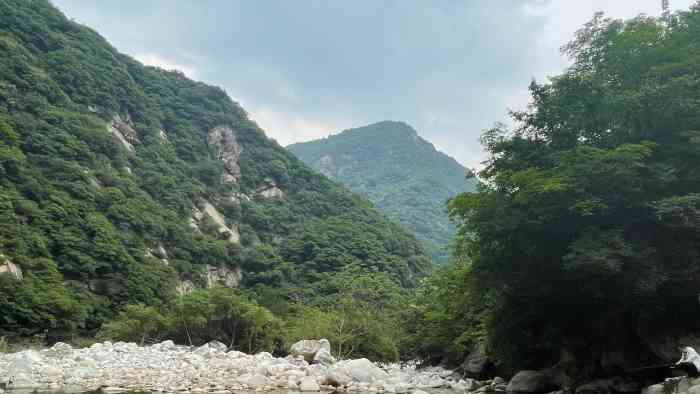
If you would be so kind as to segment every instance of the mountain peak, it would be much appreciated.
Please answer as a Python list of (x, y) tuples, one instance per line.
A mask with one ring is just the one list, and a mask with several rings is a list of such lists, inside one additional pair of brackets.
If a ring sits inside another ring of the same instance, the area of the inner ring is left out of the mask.
[(319, 140), (291, 145), (287, 147), (303, 161), (328, 177), (337, 181), (374, 202), (376, 206), (388, 216), (398, 221), (413, 232), (420, 239), (436, 261), (443, 262), (448, 258), (449, 241), (454, 235), (455, 230), (446, 213), (445, 202), (459, 193), (473, 188), (473, 182), (466, 179), (467, 170), (452, 158), (436, 150), (432, 144), (419, 136), (416, 130), (406, 123), (399, 121), (382, 121), (365, 126), (349, 129)]
[(359, 133), (367, 136), (378, 135), (390, 135), (396, 137), (404, 136), (413, 137), (417, 137), (418, 133), (414, 128), (405, 122), (401, 121), (387, 120), (374, 123), (365, 126), (343, 130), (340, 134), (346, 134)]

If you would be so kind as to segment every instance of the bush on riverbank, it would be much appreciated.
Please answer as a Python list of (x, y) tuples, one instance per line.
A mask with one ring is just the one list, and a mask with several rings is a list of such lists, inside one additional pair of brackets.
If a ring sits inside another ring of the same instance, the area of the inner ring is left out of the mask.
[(189, 294), (176, 299), (169, 305), (159, 308), (140, 304), (128, 305), (114, 319), (103, 326), (99, 336), (106, 339), (135, 342), (143, 344), (157, 342), (164, 339), (172, 339), (180, 343), (192, 345), (199, 345), (215, 340), (222, 342), (231, 348), (251, 353), (264, 350), (272, 351), (276, 342), (280, 337), (280, 321), (268, 309), (253, 302), (238, 291), (226, 288), (213, 288), (204, 290), (196, 290)]

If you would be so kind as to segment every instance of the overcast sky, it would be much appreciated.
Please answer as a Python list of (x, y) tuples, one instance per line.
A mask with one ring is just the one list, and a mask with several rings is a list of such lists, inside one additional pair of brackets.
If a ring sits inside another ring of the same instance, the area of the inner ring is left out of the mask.
[[(605, 11), (610, 17), (627, 18), (642, 14), (659, 15), (661, 0), (247, 0), (122, 0), (118, 1), (52, 0), (70, 17), (97, 30), (120, 50), (145, 63), (182, 71), (189, 77), (223, 87), (269, 135), (283, 145), (318, 138), (346, 129), (384, 120), (403, 120), (417, 128), (419, 134), (465, 165), (475, 167), (485, 158), (477, 137), (496, 121), (507, 121), (507, 109), (523, 109), (528, 103), (527, 86), (531, 80), (558, 74), (567, 64), (558, 49), (597, 11)], [(673, 9), (687, 8), (694, 0), (670, 0)]]

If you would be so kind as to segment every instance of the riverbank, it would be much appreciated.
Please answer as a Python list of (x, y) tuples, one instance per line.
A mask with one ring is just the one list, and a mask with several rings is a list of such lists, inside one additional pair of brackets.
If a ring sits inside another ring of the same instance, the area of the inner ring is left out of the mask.
[(86, 348), (78, 349), (62, 343), (40, 350), (29, 350), (8, 354), (0, 354), (0, 382), (7, 392), (42, 390), (72, 392), (82, 392), (100, 389), (108, 393), (131, 391), (176, 392), (205, 392), (222, 394), (244, 390), (267, 391), (283, 390), (302, 391), (352, 391), (421, 394), (424, 390), (443, 389), (466, 391), (489, 387), (495, 391), (505, 391), (505, 383), (501, 380), (480, 383), (470, 379), (464, 380), (449, 370), (437, 367), (418, 369), (413, 365), (377, 365), (365, 359), (317, 362), (307, 362), (302, 355), (277, 358), (266, 352), (251, 355), (236, 351), (227, 351), (225, 345), (216, 342), (198, 347), (179, 346), (170, 341), (148, 346), (139, 346), (133, 343), (109, 342), (98, 343)]

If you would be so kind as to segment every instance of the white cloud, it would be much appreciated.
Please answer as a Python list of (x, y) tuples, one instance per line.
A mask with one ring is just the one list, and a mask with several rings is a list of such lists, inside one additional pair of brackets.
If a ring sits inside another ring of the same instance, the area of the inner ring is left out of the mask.
[(194, 66), (179, 64), (166, 58), (161, 55), (154, 53), (141, 53), (133, 55), (135, 59), (144, 64), (161, 68), (168, 71), (176, 70), (181, 72), (191, 79), (197, 79), (197, 72)]
[(328, 136), (330, 130), (334, 130), (338, 125), (332, 124), (324, 123), (308, 119), (302, 116), (298, 116), (293, 113), (276, 111), (275, 109), (268, 107), (253, 107), (247, 106), (251, 118), (264, 130), (269, 137), (274, 138), (277, 142), (283, 146), (302, 141), (307, 141), (323, 137)]
[[(558, 50), (599, 10), (614, 18), (631, 18), (641, 13), (659, 15), (661, 0), (506, 0), (490, 1), (356, 0), (351, 2), (314, 0), (291, 2), (153, 0), (147, 1), (92, 2), (84, 0), (53, 0), (62, 10), (99, 31), (119, 49), (148, 64), (181, 71), (191, 77), (225, 88), (269, 134), (283, 145), (325, 136), (340, 130), (382, 120), (402, 120), (414, 126), (422, 136), (466, 165), (476, 165), (486, 157), (478, 142), (481, 132), (498, 121), (507, 123), (507, 109), (524, 109), (529, 102), (528, 85), (532, 78), (543, 81), (562, 72), (569, 62)], [(694, 0), (671, 0), (672, 9), (686, 9)]]

